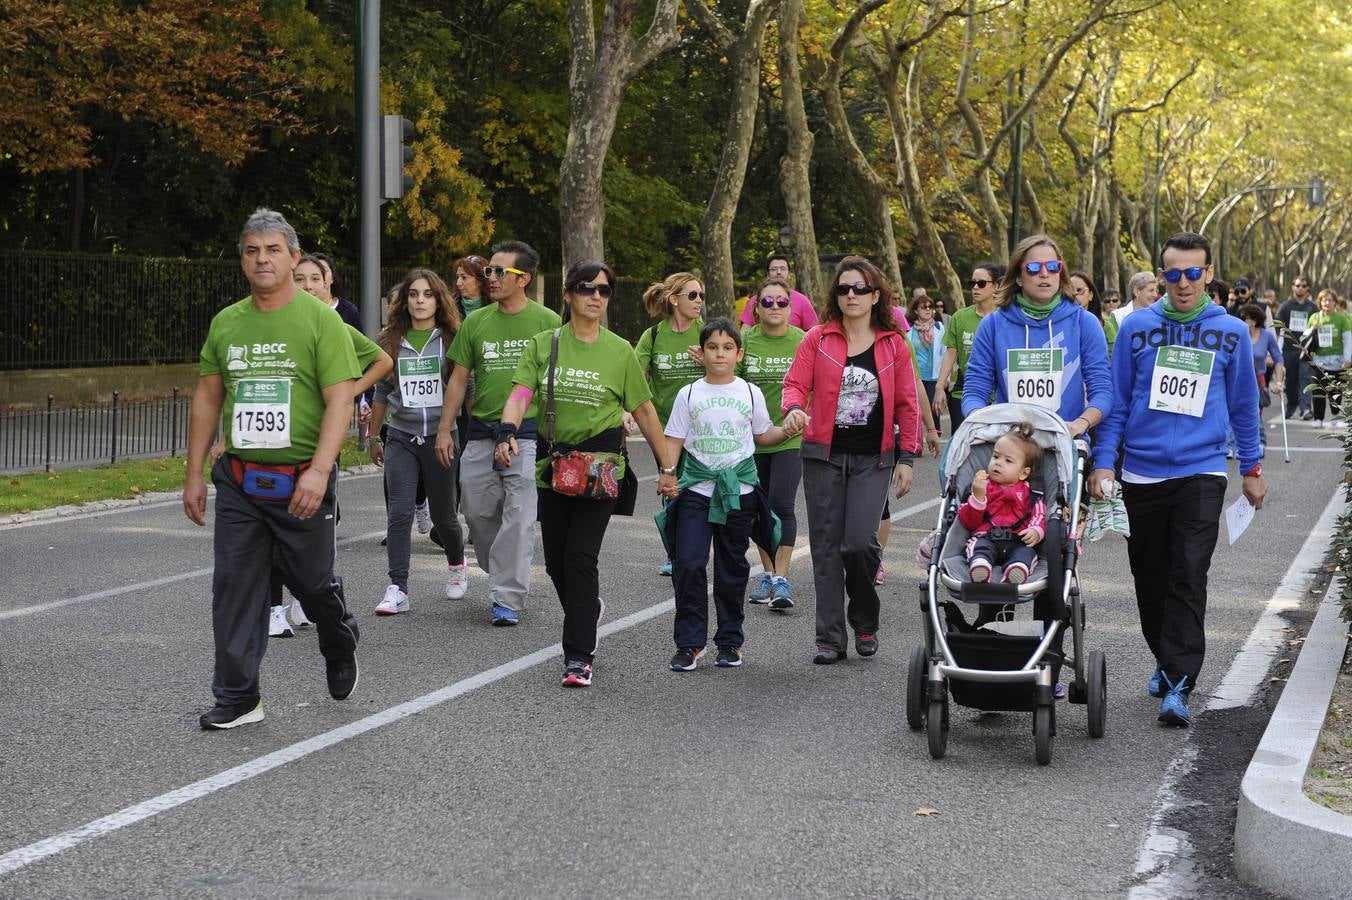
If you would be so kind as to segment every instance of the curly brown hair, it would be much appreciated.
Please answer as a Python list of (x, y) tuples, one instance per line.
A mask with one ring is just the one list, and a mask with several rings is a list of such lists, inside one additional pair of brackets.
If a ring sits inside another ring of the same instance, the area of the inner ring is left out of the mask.
[(881, 272), (870, 260), (862, 256), (852, 255), (843, 258), (836, 266), (820, 316), (821, 324), (843, 321), (843, 313), (839, 305), (837, 291), (843, 273), (853, 271), (863, 275), (865, 283), (879, 295), (871, 310), (870, 325), (875, 332), (898, 331), (893, 311), (897, 298), (895, 292)]

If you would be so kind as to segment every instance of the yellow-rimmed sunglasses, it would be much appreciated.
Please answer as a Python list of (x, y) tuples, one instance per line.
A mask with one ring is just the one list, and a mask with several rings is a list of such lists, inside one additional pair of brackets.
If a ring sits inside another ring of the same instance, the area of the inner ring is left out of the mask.
[(529, 274), (522, 270), (511, 267), (489, 265), (484, 267), (484, 273), (485, 277), (498, 278), (503, 278), (508, 272), (521, 276)]

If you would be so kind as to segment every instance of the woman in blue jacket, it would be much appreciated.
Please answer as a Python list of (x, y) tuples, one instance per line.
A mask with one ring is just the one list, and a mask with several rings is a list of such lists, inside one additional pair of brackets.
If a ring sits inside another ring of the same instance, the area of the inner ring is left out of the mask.
[(998, 290), (996, 312), (984, 318), (976, 332), (964, 382), (963, 415), (992, 403), (1017, 402), (1042, 406), (1058, 413), (1076, 437), (1098, 424), (1112, 407), (1112, 388), (1104, 329), (1098, 320), (1074, 301), (1068, 271), (1057, 245), (1047, 236), (1033, 235), (1018, 243)]

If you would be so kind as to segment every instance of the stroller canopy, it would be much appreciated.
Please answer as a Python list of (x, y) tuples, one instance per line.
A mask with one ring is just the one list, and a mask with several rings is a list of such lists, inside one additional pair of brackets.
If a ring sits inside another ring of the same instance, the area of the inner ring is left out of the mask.
[(1038, 406), (1016, 403), (1006, 403), (984, 407), (973, 412), (956, 431), (948, 449), (944, 466), (944, 480), (957, 477), (975, 445), (985, 443), (994, 444), (1011, 426), (1027, 421), (1034, 429), (1034, 439), (1042, 450), (1054, 454), (1058, 479), (1062, 485), (1070, 485), (1072, 481), (1072, 462), (1075, 457), (1072, 437), (1067, 426), (1056, 413)]

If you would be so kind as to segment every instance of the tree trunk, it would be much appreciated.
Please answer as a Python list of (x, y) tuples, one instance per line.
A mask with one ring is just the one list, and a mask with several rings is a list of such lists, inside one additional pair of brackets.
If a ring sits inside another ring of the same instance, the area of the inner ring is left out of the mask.
[(779, 34), (779, 65), (786, 131), (786, 152), (780, 163), (780, 186), (792, 235), (792, 249), (796, 265), (797, 288), (816, 304), (823, 303), (824, 289), (812, 212), (812, 199), (809, 173), (815, 138), (809, 128), (804, 105), (798, 54), (798, 32), (803, 0), (785, 0), (781, 10)]
[[(955, 107), (963, 121), (972, 144), (972, 152), (979, 158), (986, 156), (988, 149), (984, 132), (979, 117), (967, 94), (975, 53), (978, 46), (976, 4), (975, 0), (968, 0), (963, 55), (954, 100)], [(973, 179), (989, 241), (992, 261), (1002, 264), (1008, 263), (1008, 220), (995, 193), (990, 167), (980, 167)]]
[(724, 127), (722, 151), (711, 195), (702, 219), (700, 243), (703, 260), (708, 309), (720, 315), (731, 315), (735, 300), (731, 243), (731, 228), (741, 194), (756, 124), (761, 70), (761, 55), (765, 30), (777, 0), (750, 0), (742, 34), (725, 50), (732, 64), (733, 86)]
[(625, 90), (632, 79), (655, 58), (677, 43), (676, 19), (679, 0), (657, 0), (649, 28), (642, 37), (634, 38), (633, 25), (639, 6), (638, 0), (607, 0), (600, 35), (595, 34), (592, 0), (570, 0), (568, 13), (572, 56), (569, 77), (570, 127), (560, 169), (560, 216), (563, 270), (579, 259), (605, 259), (603, 177), (605, 161)]
[(1103, 193), (1102, 213), (1100, 219), (1102, 239), (1100, 256), (1102, 269), (1102, 276), (1099, 282), (1101, 287), (1112, 287), (1120, 290), (1121, 277), (1119, 267), (1120, 231), (1120, 209), (1119, 196), (1115, 182), (1109, 181)]

